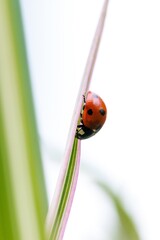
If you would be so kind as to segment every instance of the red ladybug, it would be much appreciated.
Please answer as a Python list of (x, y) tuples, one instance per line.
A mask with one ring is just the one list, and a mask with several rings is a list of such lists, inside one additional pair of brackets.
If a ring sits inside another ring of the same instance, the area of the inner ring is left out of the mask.
[(100, 130), (104, 123), (106, 119), (107, 115), (107, 109), (104, 102), (103, 101), (98, 95), (90, 91), (89, 91), (85, 100), (85, 96), (84, 98), (84, 103), (83, 108), (81, 114), (80, 124), (77, 127), (76, 133), (76, 137), (81, 140), (86, 139), (94, 135)]

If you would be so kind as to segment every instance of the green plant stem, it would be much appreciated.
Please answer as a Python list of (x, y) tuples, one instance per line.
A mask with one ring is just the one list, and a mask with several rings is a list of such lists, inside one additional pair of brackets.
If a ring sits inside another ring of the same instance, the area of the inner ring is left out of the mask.
[(62, 224), (62, 218), (64, 217), (65, 211), (66, 210), (70, 195), (72, 187), (74, 177), (76, 168), (77, 152), (78, 143), (78, 139), (75, 138), (71, 154), (67, 169), (66, 175), (64, 180), (64, 184), (63, 184), (61, 193), (59, 205), (57, 208), (57, 212), (54, 225), (53, 226), (51, 235), (50, 239), (59, 239), (60, 232), (60, 227)]

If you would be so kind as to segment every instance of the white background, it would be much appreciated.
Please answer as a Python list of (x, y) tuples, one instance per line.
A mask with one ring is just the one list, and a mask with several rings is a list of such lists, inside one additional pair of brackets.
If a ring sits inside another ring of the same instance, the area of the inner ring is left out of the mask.
[[(100, 95), (104, 100), (108, 108), (108, 119), (102, 130), (94, 137), (82, 142), (82, 161), (95, 167), (121, 197), (137, 224), (142, 240), (153, 240), (160, 239), (160, 125), (160, 2), (156, 0), (149, 1), (145, 0), (110, 0), (104, 32), (96, 64), (90, 89)], [(103, 2), (102, 0), (33, 0), (21, 0), (23, 13), (28, 52), (36, 110), (40, 136), (42, 141), (45, 171), (49, 200), (52, 197), (60, 165), (55, 164), (47, 152), (49, 147), (54, 153), (54, 158), (62, 160), (73, 110), (84, 68)], [(84, 240), (92, 239), (98, 240), (105, 239), (107, 233), (112, 227), (115, 216), (110, 200), (106, 206), (105, 198), (81, 169), (75, 197), (64, 240)]]

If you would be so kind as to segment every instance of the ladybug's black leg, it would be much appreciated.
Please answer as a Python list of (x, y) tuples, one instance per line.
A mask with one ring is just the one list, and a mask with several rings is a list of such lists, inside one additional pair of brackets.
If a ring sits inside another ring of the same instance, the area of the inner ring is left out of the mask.
[(78, 138), (80, 137), (78, 137), (80, 132), (82, 129), (83, 125), (81, 124), (82, 125), (78, 125), (77, 127), (75, 136)]
[(83, 95), (83, 105), (82, 110), (80, 114), (79, 124), (77, 125), (76, 134), (76, 138), (77, 136), (80, 140), (81, 138), (80, 139), (81, 134), (82, 129), (83, 131), (84, 126), (82, 117), (83, 115), (83, 111), (85, 108), (86, 102), (85, 95)]
[(83, 95), (83, 111), (85, 108), (86, 102), (85, 95)]
[(79, 127), (81, 129), (83, 125), (84, 124), (79, 124), (81, 125), (77, 125), (77, 131), (78, 129)]
[(86, 102), (85, 95), (83, 95), (83, 100), (85, 104)]
[(77, 134), (82, 130), (83, 130), (84, 125), (83, 124), (79, 124), (78, 126), (77, 124), (76, 134)]

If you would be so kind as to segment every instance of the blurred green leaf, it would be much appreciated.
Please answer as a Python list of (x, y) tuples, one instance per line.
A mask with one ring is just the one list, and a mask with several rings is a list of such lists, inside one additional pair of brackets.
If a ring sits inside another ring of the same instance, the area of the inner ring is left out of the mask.
[(28, 66), (21, 15), (19, 1), (17, 0), (0, 0), (0, 86), (0, 188), (0, 239), (13, 240), (36, 240), (45, 239), (44, 224), (47, 208), (47, 200), (43, 172), (37, 133), (37, 129), (33, 104)]
[(117, 229), (115, 228), (114, 232), (114, 236), (113, 236), (115, 240), (140, 240), (140, 238), (135, 224), (132, 217), (130, 215), (127, 211), (121, 200), (118, 195), (115, 194), (113, 190), (109, 187), (105, 181), (103, 181), (97, 180), (96, 182), (98, 185), (107, 196), (108, 198), (109, 196), (114, 206), (119, 219), (119, 221)]

